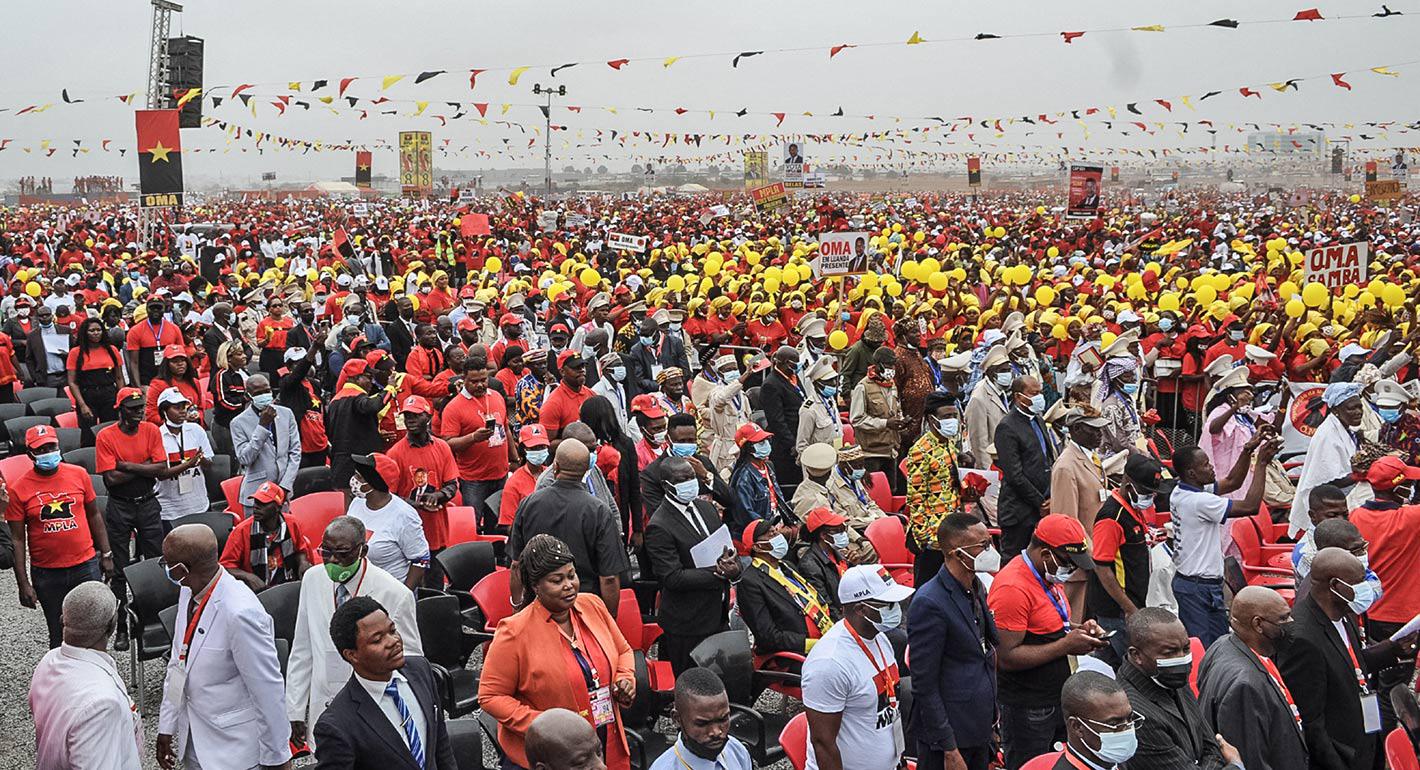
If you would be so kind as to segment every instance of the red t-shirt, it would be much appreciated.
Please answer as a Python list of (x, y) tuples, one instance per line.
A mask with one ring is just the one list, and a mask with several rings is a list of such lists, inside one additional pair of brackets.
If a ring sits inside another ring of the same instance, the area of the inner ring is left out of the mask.
[[(115, 470), (118, 460), (134, 463), (166, 463), (167, 457), (160, 430), (156, 424), (147, 421), (139, 423), (136, 435), (125, 434), (118, 424), (111, 425), (98, 432), (96, 439), (96, 472), (100, 474)], [(125, 497), (140, 497), (151, 492), (155, 483), (152, 479), (140, 477), (120, 485), (110, 486), (110, 492)]]
[(441, 416), (441, 434), (446, 439), (468, 435), (485, 426), (488, 419), (495, 420), (495, 434), (486, 441), (475, 443), (454, 455), (461, 480), (486, 481), (502, 479), (508, 474), (510, 436), (508, 428), (506, 404), (501, 396), (494, 392), (487, 392), (481, 397), (472, 397), (462, 388), (459, 393), (450, 399)]
[(184, 380), (178, 380), (170, 381), (156, 376), (149, 384), (146, 398), (144, 419), (155, 425), (160, 425), (164, 422), (164, 418), (158, 411), (158, 400), (162, 393), (170, 387), (175, 387), (187, 398), (190, 403), (196, 405), (200, 410), (206, 408), (205, 388), (202, 380), (197, 380), (195, 385), (192, 381)]
[(511, 527), (517, 509), (522, 500), (532, 494), (536, 487), (536, 478), (524, 464), (514, 471), (505, 484), (500, 501), (500, 509), (498, 522), (500, 526)]
[(146, 321), (136, 323), (128, 331), (126, 337), (126, 348), (130, 351), (148, 351), (164, 347), (170, 344), (182, 344), (181, 332), (177, 324), (165, 321), (156, 326)]
[(1223, 355), (1231, 355), (1234, 365), (1245, 362), (1246, 344), (1242, 342), (1233, 343), (1227, 338), (1214, 344), (1206, 350), (1203, 364), (1205, 368)]
[(122, 365), (122, 360), (117, 350), (108, 345), (104, 345), (99, 349), (91, 350), (85, 357), (81, 367), (79, 362), (80, 348), (76, 346), (70, 349), (67, 359), (67, 368), (72, 371), (112, 370)]
[(592, 389), (585, 386), (575, 392), (560, 382), (547, 398), (539, 414), (539, 422), (544, 428), (550, 438), (560, 437), (560, 431), (567, 425), (580, 419), (580, 406), (594, 395)]
[(267, 316), (259, 322), (256, 335), (258, 342), (264, 342), (262, 347), (275, 350), (284, 350), (287, 346), (287, 333), (295, 325), (290, 317), (284, 317), (277, 319)]
[[(254, 517), (247, 517), (235, 525), (229, 535), (219, 560), (220, 565), (228, 569), (240, 569), (246, 571), (253, 571), (250, 563), (251, 549), (251, 530), (253, 526)], [(301, 530), (299, 522), (290, 515), (283, 515), (288, 534), (294, 547), (306, 556), (307, 562), (311, 564), (319, 563), (316, 553), (316, 548)], [(268, 573), (285, 566), (279, 548), (267, 547)]]
[[(435, 436), (427, 446), (413, 447), (406, 436), (388, 450), (387, 454), (401, 466), (402, 471), (396, 494), (413, 502), (419, 496), (437, 491), (449, 482), (459, 478), (459, 468), (446, 441)], [(447, 506), (432, 512), (417, 508), (430, 549), (436, 551), (446, 547), (448, 536)]]
[(85, 506), (96, 497), (86, 469), (62, 462), (53, 475), (44, 476), (32, 468), (12, 480), (8, 480), (9, 504), (5, 515), (6, 521), (25, 521), (31, 564), (43, 568), (69, 568), (94, 558), (95, 554)]
[(1393, 623), (1404, 623), (1420, 613), (1420, 582), (1414, 579), (1420, 568), (1420, 504), (1392, 507), (1378, 501), (1372, 501), (1353, 510), (1348, 517), (1369, 544), (1370, 569), (1381, 579), (1385, 589), (1382, 597), (1376, 600), (1366, 615), (1372, 620)]
[(0, 331), (0, 385), (10, 385), (18, 379), (16, 374), (13, 342), (10, 336)]
[[(1015, 557), (997, 574), (987, 598), (988, 605), (999, 628), (1010, 631), (1029, 633), (1041, 636), (1062, 632), (1064, 625), (1064, 620), (1026, 563), (1023, 555)], [(1062, 591), (1056, 585), (1056, 601), (1068, 611), (1069, 604)]]

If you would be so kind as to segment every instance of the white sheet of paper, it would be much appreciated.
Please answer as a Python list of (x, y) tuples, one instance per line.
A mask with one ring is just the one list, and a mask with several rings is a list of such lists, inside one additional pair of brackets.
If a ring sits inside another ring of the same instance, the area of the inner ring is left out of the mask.
[(732, 548), (732, 540), (727, 525), (723, 525), (706, 538), (691, 548), (691, 554), (695, 568), (713, 568), (718, 560), (722, 557), (726, 548)]
[(1420, 629), (1420, 615), (1417, 615), (1405, 624), (1395, 633), (1389, 638), (1392, 640), (1400, 639), (1410, 635)]

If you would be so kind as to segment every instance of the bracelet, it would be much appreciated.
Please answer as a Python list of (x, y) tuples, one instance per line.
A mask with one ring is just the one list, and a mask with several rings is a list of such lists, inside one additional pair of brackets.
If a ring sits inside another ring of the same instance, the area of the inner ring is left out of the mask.
[(108, 551), (100, 554), (102, 558), (113, 558), (113, 551)]

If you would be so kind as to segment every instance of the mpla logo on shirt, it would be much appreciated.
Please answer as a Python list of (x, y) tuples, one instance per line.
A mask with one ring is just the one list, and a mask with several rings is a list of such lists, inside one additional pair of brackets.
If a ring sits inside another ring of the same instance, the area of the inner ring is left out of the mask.
[(43, 523), (43, 533), (58, 533), (77, 529), (78, 525), (73, 514), (74, 502), (68, 494), (41, 493), (37, 496), (40, 503), (40, 518)]

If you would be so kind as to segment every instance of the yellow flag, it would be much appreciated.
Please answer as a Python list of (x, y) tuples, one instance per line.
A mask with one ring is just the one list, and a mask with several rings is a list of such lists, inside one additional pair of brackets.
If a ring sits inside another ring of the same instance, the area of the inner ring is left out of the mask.
[(400, 80), (403, 79), (404, 75), (390, 75), (383, 78), (382, 86), (382, 90), (385, 90)]
[(681, 58), (680, 56), (673, 56), (666, 58), (663, 62), (663, 67), (668, 68)]
[(417, 101), (416, 104), (417, 109), (413, 116), (418, 116), (422, 115), (429, 105), (429, 101)]
[(331, 104), (334, 98), (330, 96), (323, 96), (319, 97), (319, 101), (325, 104)]
[(1191, 110), (1195, 110), (1196, 109), (1192, 103), (1192, 96), (1183, 96), (1179, 98), (1183, 104)]
[(1394, 77), (1398, 77), (1399, 73), (1390, 69), (1390, 68), (1384, 66), (1380, 67), (1371, 68), (1371, 71), (1377, 74)]
[(298, 92), (301, 91), (301, 83), (298, 81), (292, 81), (288, 83), (288, 90), (294, 91)]
[(912, 45), (919, 44), (925, 42), (918, 31), (914, 31), (912, 35), (906, 42), (907, 45)]
[(1278, 83), (1268, 83), (1269, 87), (1276, 91), (1281, 92), (1285, 91), (1288, 87), (1288, 83), (1284, 82)]
[(512, 104), (505, 103), (501, 105), (501, 114), (507, 114)]
[(1165, 30), (1164, 25), (1154, 24), (1155, 25), (1138, 26), (1130, 28), (1134, 31), (1155, 32), (1164, 32)]
[(515, 86), (523, 73), (527, 71), (530, 67), (524, 66), (513, 69), (510, 74), (508, 80), (509, 85)]

